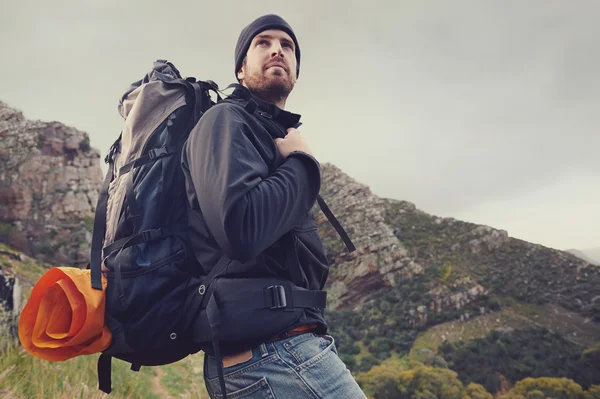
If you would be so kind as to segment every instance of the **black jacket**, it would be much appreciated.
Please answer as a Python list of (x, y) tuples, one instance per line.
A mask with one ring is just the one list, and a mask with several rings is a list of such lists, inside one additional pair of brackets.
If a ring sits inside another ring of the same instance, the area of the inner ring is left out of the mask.
[[(328, 275), (328, 264), (312, 210), (320, 190), (321, 178), (319, 163), (311, 155), (301, 152), (292, 153), (284, 160), (273, 139), (285, 137), (288, 128), (299, 124), (300, 116), (259, 100), (243, 87), (238, 85), (230, 97), (209, 109), (192, 131), (182, 153), (182, 164), (185, 176), (188, 201), (192, 211), (189, 216), (191, 242), (197, 260), (207, 274), (223, 254), (237, 262), (227, 269), (227, 276), (246, 277), (280, 277), (294, 281), (303, 288), (318, 290), (323, 288)], [(291, 327), (314, 322), (322, 333), (328, 330), (321, 311), (310, 308), (304, 311), (304, 316)], [(301, 273), (294, 276), (292, 270), (299, 262)]]

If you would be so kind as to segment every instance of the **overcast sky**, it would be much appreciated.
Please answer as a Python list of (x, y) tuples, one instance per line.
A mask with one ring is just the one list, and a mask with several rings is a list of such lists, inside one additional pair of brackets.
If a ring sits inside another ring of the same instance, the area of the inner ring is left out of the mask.
[(300, 78), (286, 108), (303, 115), (303, 131), (319, 161), (333, 163), (381, 196), (411, 201), (424, 211), (504, 229), (512, 236), (559, 249), (600, 247), (600, 57), (600, 2), (595, 0), (461, 1), (207, 1), (23, 0), (3, 3), (0, 7), (0, 49), (4, 57), (0, 66), (0, 100), (23, 111), (27, 118), (61, 122), (90, 133), (92, 146), (104, 153), (120, 132), (122, 121), (117, 111), (118, 99), (130, 83), (141, 78), (158, 58), (170, 59), (184, 75), (216, 81), (222, 88), (234, 81), (233, 52), (240, 31), (248, 22), (265, 13), (279, 13), (295, 29), (302, 53)]

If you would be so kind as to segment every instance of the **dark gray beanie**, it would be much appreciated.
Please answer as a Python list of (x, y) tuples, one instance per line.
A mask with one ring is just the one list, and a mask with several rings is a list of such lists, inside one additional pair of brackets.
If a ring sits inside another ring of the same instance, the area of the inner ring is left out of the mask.
[(300, 61), (300, 49), (295, 35), (291, 27), (284, 19), (277, 15), (273, 14), (268, 14), (258, 18), (244, 28), (240, 34), (235, 51), (235, 74), (237, 79), (237, 73), (240, 69), (247, 52), (254, 37), (265, 30), (274, 29), (282, 30), (283, 31), (290, 35), (295, 44), (295, 52), (297, 64), (296, 71), (297, 76), (299, 75)]

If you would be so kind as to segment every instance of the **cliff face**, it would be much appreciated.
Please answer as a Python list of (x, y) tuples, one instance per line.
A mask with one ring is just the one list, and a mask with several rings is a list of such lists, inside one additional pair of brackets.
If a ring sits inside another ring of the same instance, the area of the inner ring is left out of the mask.
[(0, 149), (0, 240), (23, 252), (52, 264), (76, 265), (88, 262), (94, 212), (102, 179), (98, 151), (90, 147), (89, 138), (86, 133), (60, 123), (27, 120), (22, 113), (0, 102), (0, 138), (3, 144)]
[[(421, 328), (440, 322), (470, 317), (498, 310), (503, 299), (507, 298), (534, 305), (556, 304), (591, 320), (600, 321), (600, 267), (580, 259), (567, 252), (556, 250), (509, 237), (508, 232), (490, 227), (463, 222), (450, 218), (440, 218), (421, 211), (409, 202), (383, 199), (372, 194), (368, 187), (357, 182), (332, 165), (323, 164), (322, 195), (351, 237), (357, 248), (355, 253), (349, 254), (334, 230), (319, 209), (314, 208), (331, 264), (331, 271), (328, 283), (330, 311), (388, 309), (395, 314), (383, 315), (369, 325), (369, 329), (377, 328), (377, 322), (403, 329), (406, 325)], [(379, 332), (384, 333), (384, 324), (380, 324)]]

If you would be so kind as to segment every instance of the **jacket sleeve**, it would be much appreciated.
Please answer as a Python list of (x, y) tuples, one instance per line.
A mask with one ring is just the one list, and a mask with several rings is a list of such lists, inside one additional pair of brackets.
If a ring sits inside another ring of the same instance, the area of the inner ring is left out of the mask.
[(268, 148), (276, 147), (269, 135), (267, 143), (254, 133), (234, 105), (224, 104), (209, 110), (191, 132), (186, 148), (191, 178), (195, 189), (201, 211), (211, 233), (226, 255), (232, 259), (244, 262), (259, 254), (299, 223), (314, 204), (319, 193), (321, 182), (319, 164), (311, 155), (299, 152), (290, 155), (281, 166), (270, 176), (267, 161), (270, 157)]

